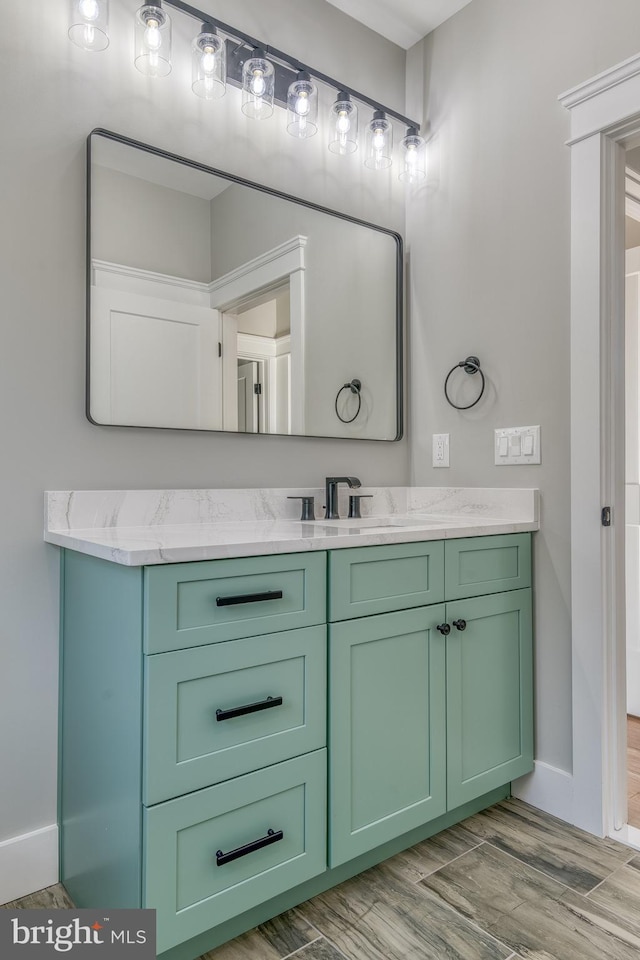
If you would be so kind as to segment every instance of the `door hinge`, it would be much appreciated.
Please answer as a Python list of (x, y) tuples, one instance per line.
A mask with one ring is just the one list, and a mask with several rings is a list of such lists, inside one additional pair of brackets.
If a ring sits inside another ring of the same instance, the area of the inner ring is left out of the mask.
[(221, 358), (222, 356), (222, 343), (220, 342), (218, 342), (218, 357)]
[(610, 527), (612, 524), (612, 507), (607, 506), (602, 509), (601, 514), (601, 518), (602, 526), (606, 527)]
[(257, 396), (262, 394), (262, 386), (259, 382), (254, 385), (254, 392)]

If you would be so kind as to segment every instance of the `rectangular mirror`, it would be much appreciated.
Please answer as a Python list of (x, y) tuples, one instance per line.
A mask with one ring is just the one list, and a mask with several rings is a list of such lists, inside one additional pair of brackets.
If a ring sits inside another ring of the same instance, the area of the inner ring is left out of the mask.
[(398, 234), (294, 198), (99, 129), (89, 136), (88, 363), (87, 414), (95, 424), (396, 441), (402, 434), (402, 240)]

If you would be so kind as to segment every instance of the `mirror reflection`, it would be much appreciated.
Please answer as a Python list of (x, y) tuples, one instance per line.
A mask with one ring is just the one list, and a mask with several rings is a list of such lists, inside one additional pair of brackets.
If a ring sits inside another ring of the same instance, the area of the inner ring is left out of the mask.
[(98, 424), (393, 440), (401, 434), (399, 363), (401, 295), (401, 242), (397, 234), (325, 211), (163, 154), (103, 131), (90, 136), (89, 164), (90, 196), (88, 415)]

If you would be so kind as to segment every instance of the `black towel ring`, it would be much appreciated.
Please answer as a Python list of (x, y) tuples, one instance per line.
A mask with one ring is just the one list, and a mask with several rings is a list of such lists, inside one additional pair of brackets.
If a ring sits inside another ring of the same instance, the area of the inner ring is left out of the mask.
[[(339, 390), (335, 399), (335, 409), (336, 415), (340, 421), (346, 424), (352, 423), (356, 419), (360, 412), (362, 403), (361, 390), (362, 385), (359, 379), (354, 378), (349, 382), (344, 384)], [(345, 389), (349, 389), (353, 395), (357, 395), (358, 401), (356, 412), (349, 420), (342, 417), (338, 410), (338, 401), (341, 394)]]
[[(474, 356), (469, 356), (463, 361), (455, 365), (448, 373), (444, 385), (444, 394), (449, 404), (457, 410), (466, 410), (471, 408), (477, 404), (483, 396), (485, 388), (485, 377), (480, 367), (480, 362), (478, 358)], [(456, 405), (450, 398), (448, 394), (448, 383), (451, 376), (457, 368), (463, 368), (466, 373), (470, 375), (480, 373), (482, 383), (480, 392), (478, 396), (472, 403), (465, 405)]]

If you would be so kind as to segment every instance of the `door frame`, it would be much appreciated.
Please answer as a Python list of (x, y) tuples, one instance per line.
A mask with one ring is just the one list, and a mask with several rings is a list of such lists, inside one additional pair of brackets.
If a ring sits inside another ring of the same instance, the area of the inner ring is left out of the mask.
[[(640, 54), (563, 94), (559, 99), (571, 115), (571, 389), (571, 497), (573, 757), (572, 822), (597, 835), (611, 835), (640, 847), (640, 837), (631, 836), (626, 825), (626, 664), (624, 554), (624, 281), (625, 146), (640, 136)], [(600, 512), (607, 505), (613, 509), (613, 525), (603, 527)]]

